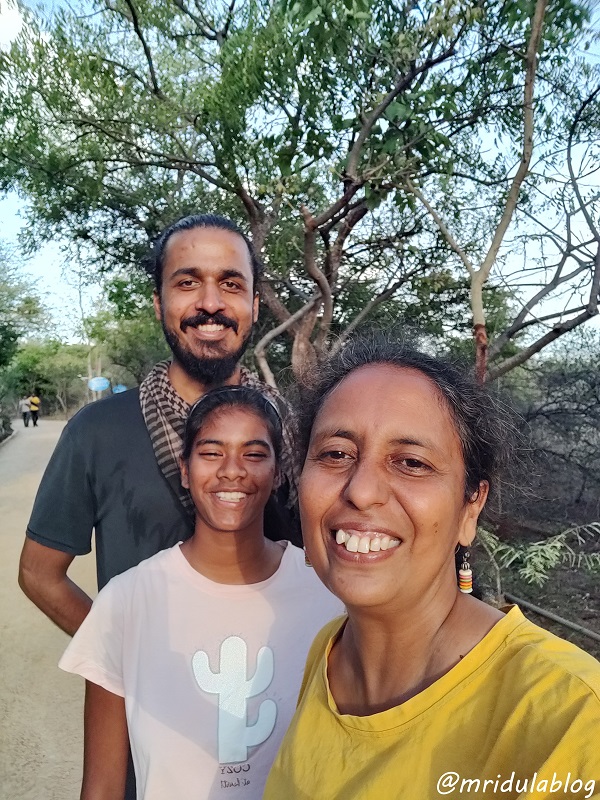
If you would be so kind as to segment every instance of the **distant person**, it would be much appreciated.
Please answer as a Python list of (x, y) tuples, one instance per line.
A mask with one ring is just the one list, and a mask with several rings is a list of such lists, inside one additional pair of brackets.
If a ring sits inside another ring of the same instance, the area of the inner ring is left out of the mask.
[(282, 444), (282, 423), (275, 405), (256, 389), (234, 386), (208, 392), (193, 406), (186, 428), (181, 462), (182, 482), (189, 489), (195, 508), (194, 534), (183, 543), (160, 553), (110, 581), (100, 593), (60, 662), (62, 668), (86, 677), (84, 769), (81, 800), (123, 798), (129, 738), (133, 755), (139, 799), (204, 800), (237, 796), (246, 800), (260, 800), (270, 766), (293, 713), (308, 647), (319, 627), (342, 611), (342, 605), (306, 566), (303, 551), (288, 542), (273, 542), (264, 537), (264, 508), (278, 482)]
[(18, 412), (22, 417), (25, 428), (29, 426), (30, 412), (30, 400), (26, 397), (19, 400)]
[(531, 800), (538, 798), (600, 798), (600, 664), (592, 656), (527, 620), (516, 605), (500, 611), (471, 596), (472, 572), (466, 553), (457, 577), (454, 553), (459, 546), (468, 550), (476, 535), (478, 519), (502, 464), (515, 468), (505, 449), (510, 426), (487, 392), (454, 366), (387, 340), (350, 341), (322, 370), (302, 400), (301, 433), (306, 456), (299, 486), (302, 527), (308, 555), (319, 578), (346, 606), (347, 614), (324, 627), (311, 648), (296, 712), (269, 777), (264, 800), (433, 800), (444, 796)]
[[(90, 552), (94, 530), (98, 585), (101, 589), (108, 580), (162, 550), (189, 538), (194, 529), (194, 506), (188, 490), (181, 484), (179, 466), (185, 424), (191, 405), (212, 388), (224, 385), (240, 385), (257, 388), (281, 408), (284, 419), (286, 410), (279, 393), (240, 365), (258, 315), (261, 265), (248, 238), (232, 221), (210, 214), (183, 218), (166, 229), (155, 243), (147, 268), (155, 283), (154, 305), (173, 358), (155, 365), (139, 387), (86, 406), (68, 422), (42, 479), (28, 526), (20, 563), (19, 582), (26, 595), (63, 630), (73, 635), (89, 611), (92, 600), (66, 575), (73, 558)], [(293, 436), (285, 424), (281, 485), (268, 503), (265, 513), (265, 533), (271, 540), (293, 535), (295, 490)], [(128, 786), (126, 798), (135, 798), (135, 788)]]
[(39, 397), (34, 393), (27, 398), (29, 404), (29, 408), (33, 425), (33, 427), (37, 427), (40, 408), (41, 402)]

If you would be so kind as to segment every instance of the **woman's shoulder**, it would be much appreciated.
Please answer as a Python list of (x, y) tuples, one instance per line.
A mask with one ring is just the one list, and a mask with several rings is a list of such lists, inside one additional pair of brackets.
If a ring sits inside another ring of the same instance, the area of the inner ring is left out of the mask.
[(578, 690), (595, 698), (600, 706), (600, 662), (588, 653), (572, 643), (557, 636), (528, 620), (517, 607), (513, 607), (509, 612), (517, 624), (507, 636), (506, 649), (511, 660), (517, 660), (532, 680), (540, 682), (551, 678), (554, 692), (558, 683), (570, 688), (571, 692), (577, 694)]

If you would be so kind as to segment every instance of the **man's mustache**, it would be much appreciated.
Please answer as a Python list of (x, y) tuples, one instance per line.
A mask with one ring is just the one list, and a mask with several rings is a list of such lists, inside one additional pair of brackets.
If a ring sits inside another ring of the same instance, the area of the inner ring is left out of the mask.
[(181, 321), (180, 328), (184, 333), (188, 327), (196, 327), (200, 325), (211, 324), (223, 325), (224, 326), (233, 329), (236, 334), (238, 330), (238, 326), (235, 320), (229, 318), (220, 312), (211, 315), (206, 312), (201, 311), (193, 317), (186, 318)]

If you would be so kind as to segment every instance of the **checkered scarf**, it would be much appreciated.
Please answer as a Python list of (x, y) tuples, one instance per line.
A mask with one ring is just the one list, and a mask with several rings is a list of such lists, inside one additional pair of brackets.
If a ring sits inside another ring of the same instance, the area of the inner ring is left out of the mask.
[[(169, 360), (157, 363), (141, 384), (139, 392), (141, 409), (159, 467), (190, 516), (194, 516), (194, 507), (189, 491), (182, 486), (180, 481), (179, 458), (183, 448), (183, 440), (185, 424), (191, 405), (182, 399), (173, 387), (168, 378)], [(283, 422), (283, 444), (281, 462), (281, 472), (289, 487), (288, 506), (293, 506), (297, 499), (297, 470), (294, 457), (295, 449), (294, 425), (287, 407), (278, 391), (259, 380), (258, 377), (245, 368), (240, 369), (240, 385), (259, 390), (275, 403), (281, 414)]]

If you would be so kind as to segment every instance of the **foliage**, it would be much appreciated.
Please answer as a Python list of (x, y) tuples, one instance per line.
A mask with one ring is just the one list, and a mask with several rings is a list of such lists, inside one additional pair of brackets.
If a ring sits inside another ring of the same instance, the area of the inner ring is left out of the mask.
[(67, 416), (69, 408), (83, 404), (86, 394), (85, 382), (81, 376), (86, 377), (88, 349), (85, 345), (67, 345), (55, 340), (47, 340), (42, 342), (28, 342), (20, 346), (9, 365), (0, 374), (0, 383), (5, 394), (12, 396), (13, 400), (34, 392), (42, 398), (42, 411), (47, 414), (57, 409)]
[(139, 384), (155, 363), (170, 356), (160, 325), (154, 317), (154, 310), (149, 304), (128, 317), (118, 317), (108, 310), (99, 312), (93, 317), (86, 320), (85, 327), (90, 340), (103, 345), (107, 356), (113, 364), (123, 367)]
[(478, 535), (484, 548), (495, 564), (500, 575), (503, 570), (516, 570), (519, 577), (529, 583), (541, 586), (546, 582), (551, 571), (561, 564), (567, 564), (572, 568), (582, 568), (593, 571), (600, 571), (600, 552), (586, 552), (585, 545), (592, 541), (597, 543), (600, 538), (600, 522), (593, 522), (585, 525), (573, 527), (541, 541), (515, 544), (502, 541), (491, 531), (480, 528)]
[[(268, 269), (262, 295), (274, 327), (290, 338), (292, 365), (323, 356), (361, 321), (386, 304), (410, 317), (414, 287), (422, 276), (434, 287), (436, 275), (457, 267), (448, 259), (448, 243), (409, 188), (424, 185), (448, 219), (468, 234), (462, 245), (473, 258), (485, 250), (508, 188), (521, 137), (525, 47), (531, 35), (532, 2), (499, 0), (390, 3), (386, 0), (300, 0), (292, 3), (243, 0), (236, 4), (174, 2), (168, 5), (151, 0), (92, 0), (80, 14), (62, 7), (47, 27), (29, 12), (20, 38), (0, 62), (2, 186), (20, 189), (30, 199), (30, 246), (61, 235), (73, 243), (78, 258), (93, 262), (99, 271), (133, 271), (151, 239), (174, 217), (200, 209), (244, 217)], [(566, 113), (581, 68), (570, 54), (587, 22), (586, 5), (575, 0), (561, 0), (546, 9), (541, 48), (545, 57), (539, 80), (544, 101), (536, 109), (538, 130), (549, 143)], [(269, 375), (266, 347), (258, 348), (260, 367)]]
[(23, 274), (21, 266), (16, 258), (14, 251), (0, 242), (0, 368), (8, 364), (15, 353), (21, 337), (34, 335), (43, 328), (47, 328), (48, 316), (37, 293), (31, 283)]

